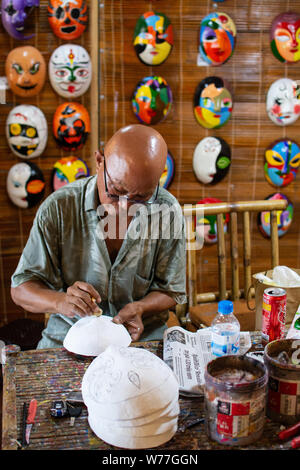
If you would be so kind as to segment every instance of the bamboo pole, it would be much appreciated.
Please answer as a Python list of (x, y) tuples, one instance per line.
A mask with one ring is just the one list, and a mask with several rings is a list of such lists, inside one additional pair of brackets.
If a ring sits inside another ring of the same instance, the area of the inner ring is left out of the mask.
[(270, 218), (271, 240), (271, 255), (272, 269), (279, 265), (279, 245), (278, 234), (277, 215), (277, 211), (273, 210), (270, 214)]
[(99, 75), (100, 71), (99, 60), (99, 10), (99, 1), (92, 1), (90, 4), (90, 35), (91, 49), (92, 75), (90, 90), (90, 98), (91, 103), (90, 107), (91, 127), (90, 143), (91, 153), (90, 166), (91, 164), (91, 173), (96, 174), (96, 162), (94, 156), (94, 152), (99, 149)]
[[(196, 251), (191, 248), (187, 250), (187, 257), (188, 279), (188, 288), (189, 306), (194, 306), (197, 302), (196, 298), (197, 294), (197, 280), (196, 257)], [(186, 235), (188, 242), (189, 240), (190, 246), (194, 244), (196, 239), (195, 235), (194, 218), (192, 217), (186, 217)]]
[(238, 236), (237, 229), (238, 231), (237, 222), (237, 212), (232, 212), (230, 218), (230, 232), (231, 254), (231, 262), (232, 284), (232, 300), (237, 300), (239, 297), (239, 270), (238, 247)]
[(219, 280), (220, 300), (225, 299), (226, 291), (226, 258), (225, 245), (224, 222), (224, 218), (223, 214), (217, 214), (217, 220), (218, 254), (218, 258)]
[(199, 214), (203, 215), (237, 212), (254, 211), (260, 212), (260, 211), (283, 210), (287, 207), (287, 200), (261, 200), (259, 201), (243, 201), (232, 203), (219, 203), (207, 204), (189, 205), (183, 208), (184, 216), (195, 216)]
[[(219, 292), (204, 292), (206, 293), (197, 294), (196, 298), (197, 302), (197, 304), (201, 303), (205, 303), (218, 301), (220, 297)], [(226, 299), (232, 298), (233, 292), (232, 294), (232, 290), (226, 290), (225, 296), (225, 300)], [(239, 298), (245, 298), (246, 294), (244, 289), (240, 289), (239, 292)], [(255, 290), (251, 286), (249, 294), (249, 298), (254, 297), (255, 295)]]
[(248, 211), (247, 211), (243, 213), (243, 227), (244, 249), (244, 284), (245, 294), (247, 297), (248, 290), (250, 289), (251, 283), (251, 252), (250, 229), (250, 216)]

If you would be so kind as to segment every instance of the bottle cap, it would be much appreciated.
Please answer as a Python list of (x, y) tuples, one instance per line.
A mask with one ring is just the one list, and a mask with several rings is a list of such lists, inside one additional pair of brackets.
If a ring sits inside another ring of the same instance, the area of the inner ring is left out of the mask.
[(225, 315), (228, 314), (233, 313), (233, 304), (231, 301), (225, 300), (223, 300), (218, 303), (218, 312)]

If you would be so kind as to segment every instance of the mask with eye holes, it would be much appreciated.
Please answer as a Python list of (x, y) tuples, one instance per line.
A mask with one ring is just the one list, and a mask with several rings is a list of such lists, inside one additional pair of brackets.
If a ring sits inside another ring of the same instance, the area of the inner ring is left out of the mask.
[(40, 156), (46, 147), (48, 134), (47, 121), (42, 111), (38, 108), (32, 105), (19, 105), (12, 109), (7, 117), (6, 126), (6, 136), (10, 148), (14, 154), (23, 159), (31, 159)]
[(53, 131), (55, 139), (59, 146), (68, 151), (75, 151), (81, 148), (84, 144), (90, 132), (90, 120), (88, 112), (84, 106), (76, 102), (69, 102), (59, 105), (54, 115), (53, 122)]
[(26, 23), (28, 18), (32, 13), (35, 7), (39, 7), (40, 1), (38, 0), (2, 0), (1, 5), (1, 14), (2, 22), (3, 26), (10, 36), (18, 40), (28, 39), (34, 36), (33, 34), (26, 36), (24, 33), (26, 27)]
[(62, 39), (69, 40), (79, 38), (86, 28), (88, 22), (87, 7), (87, 2), (84, 0), (74, 0), (70, 1), (66, 0), (48, 0), (48, 20), (54, 34)]
[(8, 81), (8, 85), (14, 94), (23, 97), (31, 97), (37, 95), (43, 87), (46, 79), (46, 63), (40, 51), (34, 47), (30, 46), (23, 46), (14, 49), (8, 54), (5, 65), (6, 76)]
[(85, 93), (90, 86), (92, 75), (92, 69), (90, 57), (87, 51), (82, 47), (76, 44), (64, 44), (56, 49), (52, 54), (49, 63), (49, 75), (51, 84), (55, 91), (61, 96), (68, 98), (78, 97)]

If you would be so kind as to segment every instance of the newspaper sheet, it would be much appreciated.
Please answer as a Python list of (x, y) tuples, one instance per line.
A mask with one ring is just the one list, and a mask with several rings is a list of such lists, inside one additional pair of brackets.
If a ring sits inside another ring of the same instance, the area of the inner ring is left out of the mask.
[[(180, 393), (181, 395), (198, 397), (203, 395), (204, 373), (206, 364), (213, 359), (211, 351), (211, 327), (200, 329), (194, 333), (186, 330), (180, 327), (175, 326), (165, 330), (163, 340), (163, 359), (173, 370), (178, 380)], [(239, 355), (245, 354), (251, 347), (251, 338), (249, 332), (240, 332), (240, 348)]]

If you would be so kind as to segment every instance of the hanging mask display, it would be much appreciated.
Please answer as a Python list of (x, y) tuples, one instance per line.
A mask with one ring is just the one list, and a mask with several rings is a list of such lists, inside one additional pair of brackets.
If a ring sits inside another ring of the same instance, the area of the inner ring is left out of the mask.
[(79, 179), (89, 176), (89, 169), (84, 161), (74, 156), (70, 156), (68, 157), (64, 157), (59, 160), (55, 163), (53, 167), (52, 178), (52, 184), (53, 192), (60, 188)]
[(286, 12), (275, 17), (272, 23), (270, 33), (271, 49), (274, 55), (279, 61), (291, 63), (299, 61), (300, 57), (300, 13)]
[[(203, 217), (197, 215), (195, 223), (196, 228), (197, 236), (200, 242), (208, 244), (213, 244), (217, 242), (217, 215), (206, 215)], [(196, 203), (198, 204), (220, 203), (224, 201), (222, 201), (216, 198), (205, 198)], [(224, 233), (228, 232), (227, 231), (227, 225), (229, 221), (229, 214), (224, 214)]]
[(25, 40), (30, 38), (34, 36), (34, 34), (28, 35), (28, 36), (24, 34), (26, 28), (27, 20), (29, 16), (32, 12), (35, 6), (39, 8), (40, 0), (2, 0), (1, 5), (1, 14), (2, 22), (3, 26), (10, 36), (18, 40)]
[(45, 181), (42, 173), (38, 166), (31, 162), (21, 162), (23, 163), (18, 163), (12, 166), (8, 173), (7, 180), (7, 193), (12, 202), (17, 206), (21, 208), (31, 208), (40, 202), (44, 195)]
[(142, 79), (138, 84), (133, 95), (132, 104), (134, 113), (141, 123), (151, 125), (156, 124), (164, 120), (170, 111), (172, 103), (172, 94), (171, 89), (164, 78), (157, 76), (150, 76)]
[(226, 175), (228, 173), (231, 162), (231, 151), (229, 146), (225, 140), (215, 137), (206, 137), (199, 142), (194, 150), (193, 161), (193, 169), (196, 176), (199, 181), (204, 184), (215, 184), (222, 180)]
[(288, 78), (282, 78), (273, 82), (268, 91), (266, 105), (268, 116), (274, 123), (280, 126), (290, 125), (298, 119), (300, 112), (300, 86), (294, 81)]
[(55, 139), (59, 146), (68, 151), (74, 151), (80, 149), (84, 144), (90, 132), (90, 120), (88, 112), (84, 106), (79, 103), (73, 102), (67, 102), (62, 104), (57, 108), (53, 118), (53, 131)]
[(87, 51), (81, 46), (74, 44), (66, 44), (57, 48), (52, 54), (49, 63), (49, 74), (51, 85), (58, 94), (66, 98), (74, 98), (83, 95), (88, 89), (90, 85), (92, 76), (92, 69), (90, 57)]
[(138, 58), (146, 65), (158, 65), (163, 63), (167, 58), (172, 50), (173, 42), (173, 27), (169, 19), (163, 13), (149, 12), (145, 12), (138, 20), (135, 27), (133, 44)]
[(205, 128), (220, 128), (230, 119), (232, 111), (233, 105), (232, 95), (228, 88), (229, 88), (228, 84), (222, 78), (214, 77), (208, 77), (204, 79), (198, 84), (194, 97), (194, 113), (198, 123)]
[(42, 55), (39, 50), (31, 46), (23, 46), (14, 49), (8, 54), (5, 65), (5, 71), (9, 86), (13, 93), (22, 97), (31, 97), (37, 95), (43, 87), (46, 79), (46, 64)]
[(236, 29), (234, 22), (227, 14), (219, 12), (215, 12), (208, 15), (202, 20), (200, 28), (200, 40), (199, 51), (203, 60), (210, 65), (220, 65), (226, 62), (230, 58), (233, 53), (235, 45)]
[[(285, 195), (281, 193), (275, 193), (264, 199), (271, 200), (277, 200), (284, 199), (288, 201), (288, 205), (286, 209), (282, 211), (277, 211), (277, 215), (278, 237), (283, 236), (289, 229), (293, 220), (293, 216), (294, 212), (293, 205), (289, 199)], [(258, 213), (258, 226), (261, 232), (266, 238), (270, 238), (271, 234), (270, 225), (270, 212), (263, 211), (263, 212)]]
[(164, 171), (163, 172), (160, 178), (159, 182), (160, 186), (166, 189), (168, 188), (172, 181), (174, 176), (175, 166), (174, 159), (170, 151), (168, 151), (167, 158)]
[(32, 105), (19, 105), (12, 109), (7, 117), (6, 126), (6, 135), (9, 146), (13, 153), (19, 157), (25, 159), (31, 159), (40, 156), (44, 151), (47, 144), (48, 132), (47, 121), (42, 111), (38, 108)]
[(80, 37), (85, 30), (88, 23), (87, 6), (86, 0), (74, 0), (70, 1), (66, 0), (48, 0), (48, 20), (54, 34), (58, 37), (65, 40), (72, 40)]
[(282, 139), (274, 142), (265, 150), (265, 159), (264, 170), (267, 181), (274, 186), (286, 186), (292, 182), (296, 177), (300, 162), (300, 149), (297, 143), (288, 139)]

